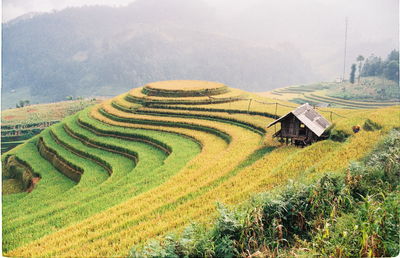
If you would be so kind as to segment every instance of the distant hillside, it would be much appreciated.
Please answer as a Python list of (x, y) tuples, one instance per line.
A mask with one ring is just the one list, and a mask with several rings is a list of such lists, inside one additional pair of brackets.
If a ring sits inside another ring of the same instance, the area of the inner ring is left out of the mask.
[(116, 8), (98, 6), (94, 7), (70, 8), (59, 12), (35, 15), (30, 18), (16, 19), (3, 25), (3, 95), (2, 108), (14, 107), (19, 100), (26, 99), (33, 103), (65, 100), (66, 96), (113, 95), (152, 81), (175, 79), (199, 79), (223, 82), (241, 89), (255, 91), (265, 91), (277, 87), (300, 82), (307, 82), (312, 76), (310, 69), (296, 50), (289, 48), (278, 50), (261, 45), (256, 45), (243, 39), (232, 38), (216, 33), (219, 25), (213, 11), (200, 1), (166, 0), (139, 0), (126, 7)]
[(1, 113), (1, 154), (23, 143), (49, 126), (60, 121), (64, 118), (77, 112), (91, 105), (98, 104), (101, 100), (92, 99), (90, 100), (73, 100), (47, 104), (31, 105), (19, 108), (6, 110)]
[(306, 85), (295, 85), (266, 92), (259, 93), (259, 95), (276, 99), (294, 102), (300, 104), (307, 103), (318, 106), (326, 106), (357, 109), (368, 108), (377, 108), (398, 105), (400, 102), (400, 94), (398, 82), (377, 77), (361, 77), (359, 84), (346, 82), (323, 82)]

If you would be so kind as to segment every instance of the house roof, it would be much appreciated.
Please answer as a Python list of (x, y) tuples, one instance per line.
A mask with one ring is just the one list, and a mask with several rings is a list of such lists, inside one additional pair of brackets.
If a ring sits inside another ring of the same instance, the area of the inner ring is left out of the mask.
[(281, 117), (268, 125), (268, 127), (270, 127), (275, 124), (279, 122), (285, 118), (289, 115), (292, 114), (296, 117), (306, 126), (319, 137), (320, 136), (321, 136), (326, 129), (330, 126), (330, 122), (328, 121), (317, 112), (316, 112), (312, 106), (307, 103), (305, 103), (294, 110)]

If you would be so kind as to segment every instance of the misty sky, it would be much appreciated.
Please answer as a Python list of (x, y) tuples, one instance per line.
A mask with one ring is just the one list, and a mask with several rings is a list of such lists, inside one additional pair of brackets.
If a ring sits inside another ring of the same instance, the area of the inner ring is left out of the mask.
[[(29, 12), (49, 12), (53, 10), (60, 10), (67, 7), (89, 5), (100, 5), (119, 6), (128, 4), (136, 0), (27, 0), (2, 0), (3, 14), (3, 22), (5, 22)], [(331, 6), (333, 11), (342, 9), (345, 10), (345, 6), (352, 8), (361, 8), (360, 11), (365, 7), (372, 10), (375, 8), (387, 8), (387, 10), (398, 11), (398, 0), (349, 0), (315, 0), (311, 1), (307, 0), (298, 0), (292, 1), (284, 0), (279, 2), (272, 0), (265, 0), (262, 2), (271, 2), (275, 4), (283, 3), (283, 5), (288, 4), (299, 4), (306, 3), (308, 4), (313, 2)], [(260, 0), (206, 0), (210, 6), (223, 6), (225, 7), (228, 2), (230, 5), (230, 12), (233, 12), (242, 10), (249, 6), (257, 4)], [(311, 5), (310, 8), (314, 8)]]
[(53, 10), (59, 10), (63, 9), (67, 7), (76, 6), (91, 5), (104, 5), (115, 6), (126, 5), (134, 0), (3, 0), (3, 23), (26, 13), (33, 12), (49, 12)]
[[(312, 65), (314, 70), (324, 74), (324, 78), (336, 77), (342, 69), (342, 55), (343, 49), (344, 23), (345, 17), (349, 17), (348, 50), (348, 67), (353, 62), (356, 56), (360, 54), (367, 56), (373, 53), (385, 58), (389, 51), (399, 46), (399, 0), (393, 0), (204, 0), (214, 11), (219, 20), (222, 30), (216, 32), (236, 38), (275, 48), (284, 48), (288, 45), (299, 50), (303, 57)], [(28, 12), (48, 12), (74, 6), (93, 5), (124, 6), (136, 0), (3, 0), (3, 23)]]

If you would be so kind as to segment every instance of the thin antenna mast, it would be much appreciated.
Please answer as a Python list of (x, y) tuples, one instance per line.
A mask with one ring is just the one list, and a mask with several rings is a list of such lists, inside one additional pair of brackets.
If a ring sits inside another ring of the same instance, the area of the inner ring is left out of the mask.
[(346, 61), (347, 47), (347, 37), (348, 23), (348, 19), (346, 16), (345, 21), (345, 32), (344, 49), (344, 54), (343, 69), (342, 82), (346, 81), (345, 80)]

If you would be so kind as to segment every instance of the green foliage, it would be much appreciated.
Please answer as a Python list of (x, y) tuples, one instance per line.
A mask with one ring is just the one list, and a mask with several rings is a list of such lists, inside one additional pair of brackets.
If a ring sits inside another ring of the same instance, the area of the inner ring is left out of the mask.
[(390, 80), (397, 81), (398, 83), (399, 79), (399, 62), (398, 60), (394, 60), (389, 62), (388, 62), (385, 67), (383, 71), (385, 77)]
[(218, 204), (217, 206), (220, 214), (215, 223), (215, 227), (213, 231), (213, 240), (215, 244), (215, 257), (232, 257), (237, 256), (238, 252), (235, 246), (235, 242), (240, 239), (240, 236), (243, 229), (242, 224), (239, 220), (237, 214), (223, 206), (222, 204)]
[[(350, 86), (345, 84), (346, 91), (342, 92), (337, 89), (327, 95), (332, 97), (336, 97), (340, 99), (362, 101), (367, 101), (370, 103), (361, 103), (366, 104), (373, 108), (373, 106), (380, 106), (382, 103), (375, 103), (376, 101), (381, 102), (396, 102), (400, 97), (399, 84), (395, 81), (387, 80), (381, 77), (362, 77), (357, 87)], [(358, 106), (360, 103), (352, 103)]]
[(382, 59), (379, 57), (372, 55), (366, 59), (363, 69), (362, 74), (363, 77), (372, 76), (377, 76), (381, 75), (383, 70), (382, 67)]
[(21, 108), (29, 105), (30, 103), (30, 101), (28, 100), (21, 100), (16, 104), (16, 108)]
[[(155, 240), (151, 240), (141, 251), (137, 248), (133, 248), (130, 250), (129, 257), (141, 258), (142, 257), (187, 257), (191, 256), (196, 257), (211, 257), (215, 256), (214, 246), (214, 242), (211, 241), (212, 237), (211, 233), (208, 229), (201, 225), (194, 223), (185, 228), (181, 235), (171, 234), (167, 235), (163, 241)], [(232, 250), (221, 244), (219, 248), (221, 252), (225, 251), (227, 255)]]
[(350, 77), (350, 83), (354, 84), (355, 80), (356, 64), (352, 64), (351, 68)]
[(400, 205), (399, 199), (400, 195), (399, 189), (400, 167), (399, 159), (400, 155), (400, 131), (392, 131), (390, 135), (385, 140), (374, 152), (365, 158), (363, 162), (354, 163), (349, 167), (349, 171), (345, 181), (345, 185), (354, 204), (354, 208), (347, 213), (324, 220), (324, 226), (318, 229), (316, 234), (312, 241), (312, 245), (317, 251), (323, 255), (331, 256), (331, 255), (344, 257), (349, 256), (396, 256), (400, 250), (398, 241), (399, 237), (400, 227), (399, 215)]
[(340, 130), (334, 129), (335, 125), (334, 124), (329, 128), (327, 130), (327, 134), (329, 135), (329, 139), (333, 141), (340, 142), (345, 142), (350, 135), (344, 131), (342, 130)]
[(382, 129), (382, 126), (377, 123), (372, 121), (373, 120), (367, 119), (364, 124), (363, 127), (364, 130), (369, 131), (373, 131)]
[[(379, 57), (372, 55), (365, 60), (363, 56), (358, 56), (356, 60), (358, 63), (358, 82), (355, 88), (353, 84), (355, 81), (356, 67), (354, 63), (351, 68), (350, 81), (349, 83), (331, 83), (331, 86), (327, 91), (323, 92), (307, 93), (297, 97), (296, 101), (300, 103), (301, 99), (304, 101), (309, 101), (330, 103), (335, 106), (353, 108), (375, 108), (381, 106), (385, 106), (389, 104), (393, 105), (397, 104), (400, 97), (399, 84), (399, 55), (397, 50), (393, 50), (384, 61), (381, 57)], [(343, 101), (341, 100), (355, 100), (355, 102)], [(328, 99), (323, 97), (325, 96), (331, 97)], [(284, 91), (280, 91), (278, 92), (285, 93)], [(365, 103), (360, 103), (361, 101)]]
[(235, 247), (235, 242), (228, 236), (224, 236), (221, 238), (217, 240), (219, 241), (216, 241), (215, 254), (216, 257), (226, 257), (228, 258), (235, 257), (238, 255), (237, 251)]
[(326, 220), (323, 228), (319, 230), (313, 240), (313, 246), (321, 254), (325, 256), (334, 255), (340, 257), (349, 257), (360, 256), (365, 257), (392, 256), (396, 256), (400, 250), (398, 240), (400, 227), (399, 226), (399, 211), (400, 207), (399, 190), (385, 195), (383, 193), (373, 196), (368, 195), (364, 197), (353, 213)]
[(386, 60), (384, 61), (379, 57), (372, 55), (366, 59), (361, 75), (365, 77), (370, 76), (383, 76), (388, 79), (399, 83), (399, 53), (397, 50), (393, 50), (388, 56)]

